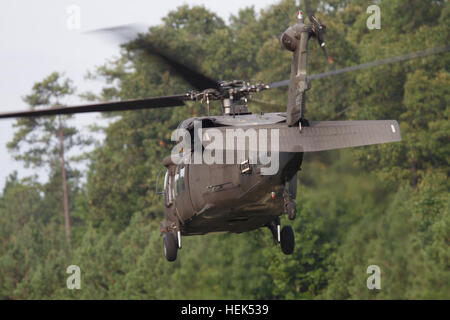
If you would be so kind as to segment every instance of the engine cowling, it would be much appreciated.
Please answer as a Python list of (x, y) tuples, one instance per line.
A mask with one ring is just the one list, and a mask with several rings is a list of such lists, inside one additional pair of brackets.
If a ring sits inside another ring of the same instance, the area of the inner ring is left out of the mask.
[(284, 48), (290, 51), (294, 52), (296, 49), (299, 38), (299, 34), (296, 29), (297, 25), (295, 25), (290, 27), (284, 32), (283, 33), (280, 40)]

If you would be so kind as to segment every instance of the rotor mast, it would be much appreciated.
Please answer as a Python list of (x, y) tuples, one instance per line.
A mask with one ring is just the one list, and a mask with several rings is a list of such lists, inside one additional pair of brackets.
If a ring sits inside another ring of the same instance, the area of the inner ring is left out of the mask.
[[(256, 93), (270, 88), (268, 85), (260, 83), (254, 84), (241, 80), (233, 80), (229, 81), (224, 81), (220, 82), (220, 90), (214, 92), (214, 94), (209, 96), (216, 100), (221, 100), (222, 104), (222, 111), (224, 115), (230, 115), (247, 114), (249, 113), (247, 103), (247, 99), (251, 93)], [(201, 93), (202, 95), (205, 93)]]

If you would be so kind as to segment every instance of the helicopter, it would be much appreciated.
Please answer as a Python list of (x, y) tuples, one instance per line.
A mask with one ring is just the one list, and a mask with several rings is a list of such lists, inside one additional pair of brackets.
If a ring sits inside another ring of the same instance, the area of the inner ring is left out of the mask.
[[(0, 118), (51, 116), (91, 112), (107, 112), (184, 106), (186, 101), (199, 101), (207, 105), (208, 115), (184, 120), (178, 125), (176, 140), (180, 142), (178, 150), (162, 160), (165, 170), (163, 198), (165, 220), (160, 223), (164, 255), (168, 261), (175, 261), (182, 246), (182, 237), (218, 232), (242, 233), (261, 228), (268, 228), (284, 254), (291, 255), (295, 247), (295, 237), (293, 229), (288, 225), (281, 227), (280, 217), (284, 214), (292, 221), (296, 216), (297, 174), (301, 169), (304, 153), (397, 142), (401, 141), (400, 127), (396, 120), (336, 121), (310, 121), (305, 118), (306, 93), (311, 87), (311, 80), (390, 63), (398, 62), (448, 51), (450, 46), (435, 48), (387, 59), (308, 76), (307, 71), (308, 44), (310, 39), (316, 39), (327, 58), (328, 55), (324, 39), (326, 27), (311, 11), (306, 0), (305, 3), (310, 24), (306, 24), (302, 10), (297, 12), (297, 22), (285, 30), (280, 39), (282, 46), (293, 53), (290, 79), (268, 84), (260, 83), (252, 84), (243, 80), (217, 81), (174, 59), (141, 37), (135, 40), (145, 52), (158, 57), (175, 70), (195, 90), (176, 95), (44, 109), (0, 114)], [(289, 87), (286, 111), (255, 114), (249, 112), (247, 102), (254, 93), (284, 86)], [(222, 115), (210, 115), (210, 101), (220, 101), (222, 105)], [(115, 27), (108, 31), (118, 31)]]

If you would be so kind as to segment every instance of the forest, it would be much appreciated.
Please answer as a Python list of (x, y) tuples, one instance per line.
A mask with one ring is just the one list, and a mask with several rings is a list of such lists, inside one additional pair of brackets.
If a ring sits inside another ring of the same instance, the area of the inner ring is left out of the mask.
[[(162, 162), (172, 149), (171, 133), (183, 119), (206, 115), (206, 106), (189, 101), (185, 107), (104, 114), (110, 121), (106, 127), (93, 127), (91, 132), (80, 132), (68, 116), (18, 119), (8, 149), (18, 162), (29, 168), (45, 168), (48, 175), (44, 182), (34, 176), (22, 178), (12, 171), (0, 193), (0, 299), (450, 299), (450, 195), (449, 191), (450, 129), (450, 54), (445, 53), (311, 81), (306, 103), (306, 117), (310, 120), (349, 120), (396, 119), (402, 129), (402, 142), (306, 154), (298, 177), (297, 218), (293, 222), (284, 217), (281, 224), (292, 224), (296, 237), (295, 252), (287, 257), (275, 244), (268, 228), (240, 234), (219, 233), (183, 238), (183, 247), (174, 263), (167, 262), (164, 256), (159, 222), (164, 219), (162, 195), (155, 193), (155, 185), (164, 168)], [(281, 0), (257, 13), (253, 6), (242, 9), (226, 21), (204, 7), (186, 5), (172, 9), (160, 24), (150, 27), (145, 36), (164, 51), (217, 80), (243, 79), (267, 83), (289, 79), (292, 53), (282, 49), (279, 40), (281, 33), (296, 21), (297, 1)], [(447, 0), (326, 0), (310, 2), (317, 15), (327, 27), (326, 41), (332, 64), (328, 64), (316, 42), (311, 40), (307, 73), (312, 74), (447, 45), (450, 38), (450, 9)], [(65, 77), (62, 70), (50, 70), (46, 79), (38, 79), (24, 99), (31, 108), (50, 107), (70, 96), (80, 95), (88, 102), (152, 97), (186, 92), (190, 87), (156, 57), (146, 55), (132, 42), (121, 44), (121, 55), (88, 73), (86, 81), (101, 80), (104, 84), (101, 92), (76, 92), (74, 83)], [(248, 102), (251, 112), (285, 111), (287, 86), (254, 95), (267, 104)], [(366, 23), (369, 16), (365, 9), (374, 2), (381, 8), (381, 29), (368, 30)], [(69, 290), (66, 285), (69, 265), (79, 266), (81, 273), (81, 289)], [(381, 271), (381, 289), (369, 290), (367, 267), (377, 264)], [(221, 114), (220, 105), (212, 103), (212, 114)], [(104, 133), (102, 141), (94, 139), (96, 130)], [(65, 174), (67, 197), (62, 186), (62, 170)], [(80, 161), (86, 163), (85, 170), (75, 169)]]

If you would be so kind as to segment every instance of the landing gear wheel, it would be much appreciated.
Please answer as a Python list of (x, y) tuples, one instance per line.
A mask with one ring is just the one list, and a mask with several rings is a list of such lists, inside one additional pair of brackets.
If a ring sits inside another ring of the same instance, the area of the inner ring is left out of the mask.
[(178, 247), (176, 237), (173, 233), (169, 232), (165, 234), (164, 233), (163, 242), (164, 250), (164, 254), (167, 260), (171, 262), (176, 260)]
[(289, 255), (293, 253), (295, 245), (295, 241), (294, 232), (291, 226), (286, 226), (282, 228), (281, 233), (281, 248), (284, 254)]

